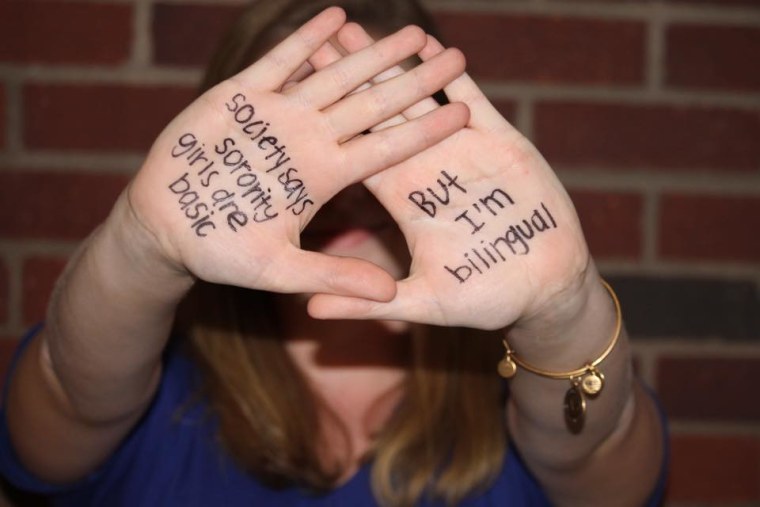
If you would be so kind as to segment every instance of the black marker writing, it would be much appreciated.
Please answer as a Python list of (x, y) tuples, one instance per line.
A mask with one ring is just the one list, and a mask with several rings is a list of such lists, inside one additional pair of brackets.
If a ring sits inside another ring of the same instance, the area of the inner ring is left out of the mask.
[[(314, 204), (302, 179), (298, 177), (298, 169), (289, 164), (291, 160), (287, 153), (287, 147), (270, 131), (271, 123), (265, 120), (258, 119), (255, 107), (247, 101), (246, 95), (237, 92), (225, 105), (226, 109), (231, 113), (234, 120), (240, 127), (241, 131), (254, 146), (265, 153), (264, 160), (269, 162), (259, 169), (267, 173), (274, 173), (283, 189), (288, 203), (286, 209), (295, 215), (299, 215)], [(228, 138), (224, 141), (231, 141), (234, 145), (234, 140)]]
[[(471, 204), (470, 208), (466, 209), (455, 218), (455, 221), (461, 221), (465, 222), (471, 226), (471, 234), (475, 234), (481, 230), (485, 224), (484, 218), (478, 215), (485, 214), (486, 220), (489, 214), (492, 216), (497, 216), (501, 210), (505, 209), (507, 205), (513, 205), (516, 203), (507, 192), (499, 188), (497, 188), (492, 191)], [(472, 210), (473, 217), (469, 215)]]
[(439, 189), (434, 189), (430, 187), (426, 188), (427, 193), (434, 200), (428, 199), (425, 192), (417, 190), (413, 191), (408, 195), (408, 199), (424, 212), (431, 217), (435, 217), (437, 212), (438, 206), (447, 206), (451, 201), (450, 192), (449, 188), (453, 188), (465, 194), (467, 193), (464, 187), (457, 183), (458, 176), (451, 177), (446, 171), (441, 171), (441, 176), (445, 179), (437, 178), (437, 182)]
[(215, 211), (209, 211), (209, 207), (207, 203), (201, 201), (201, 198), (198, 192), (194, 191), (189, 180), (189, 173), (186, 172), (180, 177), (169, 185), (168, 188), (174, 195), (178, 196), (178, 203), (186, 218), (192, 221), (191, 227), (197, 236), (205, 238), (208, 234), (208, 229), (215, 230), (216, 226), (211, 218)]
[(214, 166), (214, 161), (209, 160), (206, 155), (205, 144), (198, 141), (194, 134), (188, 132), (184, 134), (178, 139), (177, 144), (171, 149), (171, 156), (175, 158), (183, 157), (188, 163), (188, 166), (192, 167), (197, 163), (201, 162), (200, 169), (196, 171), (196, 175), (202, 178), (201, 183), (204, 187), (208, 187), (213, 177), (219, 174), (217, 171), (212, 170)]
[(244, 191), (240, 198), (247, 200), (250, 205), (254, 206), (252, 218), (257, 223), (268, 221), (278, 216), (271, 201), (271, 190), (267, 187), (262, 186), (259, 178), (248, 161), (239, 149), (235, 148), (236, 142), (231, 138), (226, 138), (214, 147), (214, 152), (222, 157), (222, 163), (230, 175), (237, 174), (236, 185)]
[(479, 246), (472, 248), (463, 253), (464, 263), (452, 266), (444, 265), (444, 269), (461, 283), (465, 282), (475, 273), (482, 274), (500, 262), (506, 262), (509, 257), (527, 255), (530, 251), (530, 243), (540, 233), (557, 228), (557, 224), (549, 210), (543, 202), (539, 208), (534, 209), (529, 217), (509, 226), (498, 236), (491, 241), (481, 240)]

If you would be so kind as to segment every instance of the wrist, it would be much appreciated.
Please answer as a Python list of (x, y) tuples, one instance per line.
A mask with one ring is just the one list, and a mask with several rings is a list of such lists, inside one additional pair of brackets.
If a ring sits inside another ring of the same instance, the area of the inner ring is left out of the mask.
[(162, 291), (170, 295), (177, 294), (179, 298), (192, 286), (195, 280), (191, 273), (180, 263), (166, 254), (155, 234), (146, 227), (135, 213), (130, 204), (127, 189), (118, 198), (110, 215), (96, 233), (92, 248), (102, 251), (98, 257), (106, 259), (104, 275), (117, 274), (120, 265), (135, 283), (154, 287), (156, 291)]
[(616, 325), (616, 314), (613, 302), (593, 264), (592, 263), (572, 290), (563, 291), (547, 302), (544, 311), (518, 321), (507, 330), (507, 339), (511, 346), (524, 360), (550, 370), (564, 371), (575, 369), (598, 357), (608, 344)]

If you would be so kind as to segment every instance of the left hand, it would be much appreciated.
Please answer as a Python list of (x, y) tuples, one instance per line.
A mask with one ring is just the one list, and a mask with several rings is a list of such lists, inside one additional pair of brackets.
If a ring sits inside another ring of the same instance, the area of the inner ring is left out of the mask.
[[(408, 278), (397, 282), (397, 296), (390, 302), (323, 294), (314, 295), (309, 305), (309, 313), (316, 318), (338, 318), (400, 320), (438, 325), (498, 329), (515, 323), (557, 321), (565, 316), (570, 319), (590, 260), (579, 222), (571, 201), (553, 172), (534, 146), (500, 115), (466, 73), (444, 88), (449, 100), (464, 102), (471, 110), (470, 122), (465, 128), (412, 158), (366, 179), (365, 184), (399, 224), (410, 249), (412, 261)], [(340, 43), (351, 53), (371, 44), (371, 39), (357, 24), (345, 25), (339, 35)], [(438, 106), (430, 98), (404, 112), (405, 119), (417, 117)], [(426, 61), (445, 49), (430, 36), (419, 57)], [(397, 68), (378, 77), (381, 81), (403, 72)]]

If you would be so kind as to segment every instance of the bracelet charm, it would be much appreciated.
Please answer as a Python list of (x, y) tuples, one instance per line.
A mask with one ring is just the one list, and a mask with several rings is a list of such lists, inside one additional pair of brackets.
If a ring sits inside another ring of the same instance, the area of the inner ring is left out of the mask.
[[(510, 379), (516, 374), (517, 370), (517, 366), (513, 360), (508, 352), (503, 359), (499, 362), (498, 367), (498, 372), (503, 378)], [(506, 341), (505, 342), (505, 346), (507, 346)]]
[(564, 396), (564, 416), (567, 427), (573, 433), (579, 433), (584, 425), (586, 409), (586, 399), (583, 394), (593, 399), (600, 394), (604, 386), (604, 375), (597, 366), (610, 354), (618, 340), (622, 327), (622, 314), (619, 301), (614, 291), (606, 281), (602, 280), (603, 285), (609, 293), (614, 303), (616, 314), (616, 323), (614, 332), (606, 348), (597, 359), (578, 369), (568, 372), (554, 372), (543, 370), (528, 363), (521, 359), (510, 346), (506, 339), (503, 340), (505, 351), (505, 356), (498, 364), (497, 371), (503, 378), (510, 379), (516, 375), (518, 366), (534, 374), (554, 379), (570, 379), (571, 386)]
[(578, 379), (575, 379), (571, 388), (566, 392), (564, 402), (564, 412), (565, 422), (570, 432), (575, 433), (579, 433), (583, 426), (585, 420), (586, 402), (581, 390), (578, 386)]
[(585, 394), (594, 397), (600, 393), (604, 385), (604, 375), (594, 366), (588, 364), (588, 372), (582, 377), (581, 384), (582, 389)]

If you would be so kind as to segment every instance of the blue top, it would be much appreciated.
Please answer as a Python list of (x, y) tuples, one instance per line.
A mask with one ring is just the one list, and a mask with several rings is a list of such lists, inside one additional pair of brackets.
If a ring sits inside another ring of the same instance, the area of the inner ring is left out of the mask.
[[(166, 355), (163, 380), (148, 411), (109, 460), (98, 470), (82, 481), (66, 486), (50, 485), (38, 479), (22, 467), (10, 443), (4, 408), (0, 412), (0, 473), (13, 485), (23, 490), (51, 496), (54, 506), (202, 506), (377, 506), (370, 488), (369, 465), (365, 465), (346, 483), (329, 493), (316, 495), (294, 488), (279, 490), (270, 489), (238, 468), (230, 456), (222, 450), (215, 439), (215, 424), (204, 403), (187, 404), (190, 395), (196, 391), (200, 381), (199, 373), (192, 362), (175, 348), (171, 347)], [(550, 506), (549, 502), (515, 451), (510, 447), (497, 479), (485, 492), (472, 496), (460, 505), (470, 507), (503, 506)], [(660, 480), (648, 505), (655, 506), (660, 503), (664, 488), (665, 465)], [(30, 340), (34, 330), (24, 338), (9, 370), (10, 375), (22, 350)], [(421, 502), (423, 506), (443, 505), (437, 503)]]

